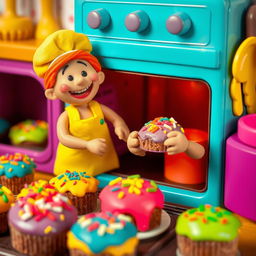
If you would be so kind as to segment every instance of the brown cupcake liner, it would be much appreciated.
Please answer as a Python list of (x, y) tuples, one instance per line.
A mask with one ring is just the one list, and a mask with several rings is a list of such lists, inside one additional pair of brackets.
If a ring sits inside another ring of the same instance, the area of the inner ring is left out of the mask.
[(2, 212), (4, 213), (0, 213), (0, 234), (7, 232), (8, 228), (7, 216), (7, 212)]
[(153, 211), (153, 212), (150, 218), (149, 230), (152, 230), (157, 227), (161, 224), (161, 216), (162, 210), (159, 208), (155, 208)]
[[(87, 254), (82, 251), (78, 249), (70, 249), (69, 252), (70, 252), (70, 256), (115, 256), (115, 255), (103, 253), (95, 254), (91, 253), (93, 254)], [(123, 256), (136, 256), (136, 253), (131, 253), (133, 254), (123, 254)]]
[(157, 151), (155, 152), (159, 151), (160, 152), (167, 151), (167, 147), (163, 145), (165, 144), (163, 143), (158, 143), (148, 139), (144, 140), (139, 137), (137, 138), (139, 138), (140, 148), (145, 150), (148, 151)]
[(209, 241), (194, 241), (185, 236), (179, 235), (177, 235), (177, 239), (178, 247), (179, 251), (182, 256), (235, 256), (237, 255), (238, 245), (238, 238), (235, 239), (229, 242)]
[(11, 143), (15, 146), (23, 148), (34, 149), (41, 149), (46, 147), (47, 145), (47, 140), (46, 138), (43, 142), (39, 143), (29, 141), (25, 141), (17, 144), (13, 143)]
[(77, 208), (78, 214), (79, 215), (83, 215), (95, 211), (97, 207), (97, 199), (98, 195), (97, 192), (89, 192), (84, 195), (86, 196), (81, 197), (75, 196), (70, 192), (66, 192), (65, 195), (69, 198), (73, 205)]
[(47, 256), (54, 255), (58, 256), (62, 255), (66, 255), (67, 250), (66, 246), (67, 242), (66, 232), (65, 231), (58, 234), (42, 236), (32, 235), (23, 233), (16, 229), (13, 225), (9, 224), (11, 237), (11, 241), (12, 247), (22, 254), (25, 254), (31, 256)]
[(32, 171), (32, 173), (20, 178), (20, 177), (7, 178), (5, 175), (1, 176), (0, 177), (0, 185), (1, 183), (4, 187), (5, 186), (11, 190), (14, 195), (15, 195), (19, 194), (21, 190), (24, 186), (25, 184), (29, 184), (33, 181), (34, 177), (34, 173)]

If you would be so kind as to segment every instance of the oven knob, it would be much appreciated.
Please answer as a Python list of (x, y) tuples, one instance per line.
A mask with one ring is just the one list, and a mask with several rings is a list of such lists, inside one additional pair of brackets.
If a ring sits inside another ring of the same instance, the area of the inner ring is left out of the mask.
[(166, 27), (169, 32), (176, 35), (182, 35), (188, 32), (190, 29), (192, 25), (191, 19), (190, 18), (187, 14), (183, 13), (177, 13), (172, 15), (167, 19), (166, 23)]
[(90, 27), (94, 29), (103, 29), (107, 27), (109, 25), (110, 21), (110, 16), (108, 12), (103, 8), (99, 8), (101, 9), (97, 9), (90, 12), (89, 13), (87, 17), (87, 22)]
[(125, 21), (125, 25), (128, 30), (132, 32), (140, 32), (145, 30), (149, 25), (149, 18), (147, 14), (144, 11), (138, 10), (137, 11), (130, 13), (126, 16)]

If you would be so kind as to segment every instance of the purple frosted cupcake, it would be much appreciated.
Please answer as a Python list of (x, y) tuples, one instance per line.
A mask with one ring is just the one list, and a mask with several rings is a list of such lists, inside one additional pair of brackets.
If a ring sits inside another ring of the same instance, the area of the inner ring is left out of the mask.
[(146, 151), (159, 152), (164, 152), (168, 149), (166, 148), (168, 147), (164, 146), (164, 142), (167, 138), (167, 134), (172, 131), (178, 131), (184, 133), (184, 129), (173, 119), (175, 118), (159, 117), (158, 117), (153, 120), (148, 122), (142, 127), (138, 133), (138, 137), (140, 144), (140, 148)]
[(12, 246), (19, 252), (27, 255), (36, 256), (62, 255), (65, 254), (66, 248), (66, 233), (77, 220), (77, 211), (74, 206), (72, 206), (68, 198), (56, 191), (39, 190), (37, 193), (31, 193), (24, 197), (19, 198), (13, 207), (9, 211), (8, 217), (10, 229)]

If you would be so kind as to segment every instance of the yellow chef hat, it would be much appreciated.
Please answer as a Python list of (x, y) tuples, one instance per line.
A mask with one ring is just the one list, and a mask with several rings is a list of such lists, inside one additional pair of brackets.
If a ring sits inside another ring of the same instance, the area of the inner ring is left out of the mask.
[(81, 33), (77, 33), (71, 30), (58, 30), (47, 37), (37, 49), (33, 57), (33, 67), (36, 74), (40, 77), (44, 77), (44, 75), (52, 61), (61, 55), (73, 50), (83, 50), (88, 52), (92, 52), (92, 46), (87, 36)]

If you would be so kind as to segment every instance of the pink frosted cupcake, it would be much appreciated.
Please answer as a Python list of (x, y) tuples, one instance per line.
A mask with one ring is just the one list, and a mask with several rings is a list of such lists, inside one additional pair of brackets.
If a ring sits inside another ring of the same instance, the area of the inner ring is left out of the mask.
[(101, 192), (99, 196), (101, 203), (101, 210), (106, 212), (119, 213), (127, 215), (131, 217), (136, 225), (139, 231), (147, 231), (155, 228), (159, 226), (161, 222), (161, 212), (163, 207), (164, 201), (164, 196), (160, 189), (159, 189), (154, 181), (150, 181), (140, 178), (140, 175), (133, 175), (124, 180), (120, 177), (110, 182)]

